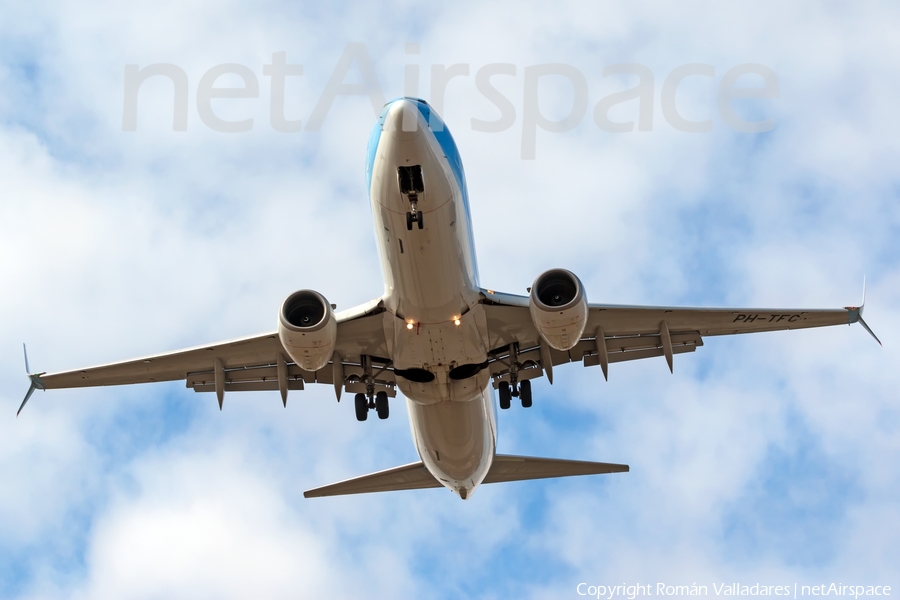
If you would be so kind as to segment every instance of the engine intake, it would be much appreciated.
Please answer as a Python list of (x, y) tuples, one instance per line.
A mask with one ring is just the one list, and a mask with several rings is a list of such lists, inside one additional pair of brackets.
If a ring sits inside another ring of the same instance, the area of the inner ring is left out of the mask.
[(554, 269), (545, 272), (536, 279), (532, 287), (529, 305), (533, 323), (548, 345), (558, 350), (567, 351), (576, 345), (582, 336), (587, 322), (588, 306), (581, 282), (573, 273), (564, 269)]
[(321, 369), (331, 360), (336, 342), (336, 321), (332, 307), (322, 295), (312, 290), (302, 290), (291, 294), (283, 303), (278, 318), (278, 336), (285, 350), (294, 362), (306, 371), (315, 371)]

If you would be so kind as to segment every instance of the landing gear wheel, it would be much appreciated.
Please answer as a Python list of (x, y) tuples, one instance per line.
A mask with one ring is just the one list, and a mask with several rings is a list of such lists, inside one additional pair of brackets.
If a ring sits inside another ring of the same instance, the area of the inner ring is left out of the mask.
[(379, 419), (383, 420), (389, 418), (389, 407), (388, 396), (386, 392), (381, 391), (376, 394), (375, 402), (376, 410)]
[(509, 382), (502, 381), (499, 385), (499, 401), (501, 409), (506, 410), (510, 408), (511, 404), (511, 397), (510, 386)]
[(416, 214), (416, 220), (418, 225), (418, 229), (422, 230), (424, 226), (423, 217), (423, 213), (419, 210)]
[(355, 396), (355, 409), (356, 417), (358, 421), (366, 421), (368, 412), (368, 403), (366, 395), (362, 393), (357, 393)]
[(519, 394), (521, 402), (523, 408), (530, 408), (532, 405), (532, 401), (531, 380), (526, 380), (519, 383)]
[(407, 229), (411, 231), (412, 230), (413, 214), (413, 213), (408, 211), (406, 214), (406, 221)]

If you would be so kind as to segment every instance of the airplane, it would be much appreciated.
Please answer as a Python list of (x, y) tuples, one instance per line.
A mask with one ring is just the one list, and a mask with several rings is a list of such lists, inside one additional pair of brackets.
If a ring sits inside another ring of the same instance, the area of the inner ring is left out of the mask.
[(662, 356), (672, 372), (674, 355), (696, 351), (705, 337), (859, 323), (879, 341), (862, 317), (864, 303), (839, 309), (759, 309), (656, 307), (589, 303), (580, 278), (561, 267), (539, 274), (525, 297), (480, 287), (465, 176), (457, 145), (441, 117), (423, 99), (402, 97), (385, 104), (368, 140), (366, 176), (384, 282), (384, 296), (339, 313), (320, 292), (304, 289), (289, 295), (280, 306), (275, 332), (66, 372), (31, 374), (25, 349), (26, 372), (32, 383), (16, 416), (36, 390), (183, 380), (196, 392), (215, 392), (221, 411), (225, 392), (278, 390), (285, 408), (289, 392), (316, 383), (331, 385), (339, 402), (343, 392), (354, 394), (355, 419), (365, 422), (372, 409), (380, 420), (389, 418), (391, 400), (399, 390), (406, 399), (412, 437), (421, 461), (305, 491), (305, 498), (444, 486), (466, 501), (480, 484), (579, 475), (628, 472), (628, 465), (498, 454), (494, 389), (501, 410), (508, 410), (514, 397), (526, 408), (533, 406), (532, 380), (542, 376), (553, 382), (553, 367), (572, 362), (601, 367), (605, 379), (611, 363)]

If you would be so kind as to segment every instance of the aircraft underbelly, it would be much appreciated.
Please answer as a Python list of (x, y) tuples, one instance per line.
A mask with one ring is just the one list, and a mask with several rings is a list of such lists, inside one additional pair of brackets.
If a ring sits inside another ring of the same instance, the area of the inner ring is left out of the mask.
[(486, 388), (479, 393), (478, 397), (468, 402), (443, 402), (431, 404), (421, 404), (411, 399), (407, 401), (412, 434), (421, 458), (427, 469), (444, 485), (464, 496), (468, 495), (482, 482), (490, 467), (495, 451), (496, 431), (490, 391)]
[[(462, 380), (451, 377), (451, 371), (459, 366), (487, 362), (487, 350), (477, 316), (481, 308), (472, 252), (471, 231), (462, 188), (436, 138), (412, 102), (398, 101), (387, 115), (372, 166), (370, 193), (385, 281), (385, 307), (393, 316), (392, 364), (396, 370), (419, 369), (434, 374), (434, 381), (418, 382), (398, 376), (398, 387), (407, 399), (414, 442), (425, 466), (445, 485), (465, 497), (483, 480), (491, 464), (495, 447), (495, 423), (487, 370)], [(416, 221), (409, 230), (407, 214), (412, 209), (409, 197), (400, 191), (398, 168), (420, 165), (425, 191), (417, 195), (417, 210), (422, 212), (423, 228)], [(404, 131), (398, 122), (406, 110), (407, 117), (417, 121), (413, 131)]]
[[(440, 147), (428, 129), (420, 129), (414, 132), (384, 133), (379, 144), (373, 170), (371, 193), (377, 234), (380, 238), (381, 257), (386, 280), (385, 298), (389, 308), (401, 317), (423, 323), (436, 323), (446, 321), (463, 313), (478, 300), (478, 290), (469, 253), (469, 227), (461, 190)], [(411, 230), (407, 229), (407, 213), (412, 209), (408, 197), (400, 193), (397, 168), (418, 165), (422, 169), (425, 192), (418, 195), (418, 210), (422, 212), (424, 227), (420, 230), (416, 222)]]

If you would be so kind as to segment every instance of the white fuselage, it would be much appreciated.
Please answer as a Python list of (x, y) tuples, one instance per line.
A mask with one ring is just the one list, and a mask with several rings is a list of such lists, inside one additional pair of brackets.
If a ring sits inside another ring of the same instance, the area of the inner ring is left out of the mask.
[[(395, 371), (409, 371), (410, 380), (398, 374), (398, 387), (406, 397), (413, 439), (425, 467), (444, 485), (465, 499), (482, 482), (492, 463), (496, 445), (496, 419), (487, 368), (465, 379), (450, 371), (461, 365), (478, 365), (487, 362), (486, 331), (479, 301), (480, 295), (465, 180), (455, 143), (440, 118), (424, 102), (413, 99), (398, 99), (386, 105), (369, 141), (367, 172), (378, 247), (385, 280), (384, 303), (393, 324), (393, 338), (388, 342)], [(423, 229), (416, 223), (408, 230), (407, 214), (411, 209), (409, 197), (401, 193), (397, 167), (407, 167), (421, 165), (425, 192), (418, 194), (418, 209), (422, 214)], [(433, 381), (420, 382), (423, 371), (434, 375)]]

